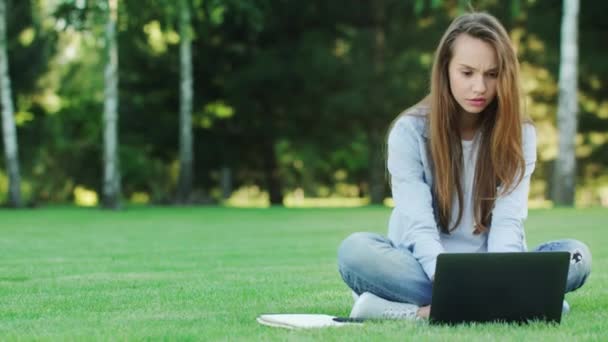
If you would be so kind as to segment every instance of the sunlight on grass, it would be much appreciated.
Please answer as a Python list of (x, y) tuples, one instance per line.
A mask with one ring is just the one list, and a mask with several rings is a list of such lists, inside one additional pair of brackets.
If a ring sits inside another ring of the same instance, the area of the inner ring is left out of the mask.
[(394, 201), (392, 197), (389, 197), (385, 199), (383, 203), (385, 206), (393, 208), (395, 207), (395, 205)]
[[(304, 197), (300, 192), (294, 192), (285, 195), (283, 202), (284, 206), (290, 208), (343, 208), (362, 207), (370, 204), (370, 197), (347, 197), (341, 196), (319, 197)], [(255, 186), (241, 188), (233, 193), (231, 197), (223, 203), (228, 207), (251, 208), (265, 208), (270, 206), (268, 193)], [(530, 209), (548, 209), (553, 207), (553, 202), (542, 198), (533, 198), (529, 200), (528, 205)], [(383, 200), (383, 205), (390, 208), (395, 208), (395, 203), (392, 197), (388, 197)]]
[(130, 203), (137, 204), (149, 204), (150, 200), (150, 197), (148, 193), (144, 192), (135, 192), (131, 195), (130, 199)]
[(547, 200), (543, 198), (539, 198), (537, 199), (531, 199), (528, 201), (528, 205), (529, 209), (546, 209), (553, 208), (553, 202), (549, 200)]
[(308, 208), (315, 207), (319, 208), (326, 207), (357, 207), (364, 206), (369, 204), (369, 198), (352, 198), (340, 197), (318, 198), (297, 198), (293, 197), (286, 197), (284, 200), (284, 206), (291, 208)]
[(98, 195), (96, 191), (88, 189), (82, 186), (76, 186), (73, 191), (74, 199), (74, 203), (78, 206), (90, 207), (98, 205)]
[[(340, 196), (318, 197), (305, 197), (301, 191), (295, 191), (285, 195), (283, 201), (283, 206), (291, 208), (320, 208), (329, 207), (340, 208), (359, 207), (369, 205), (370, 201), (368, 197), (348, 197)], [(271, 206), (268, 193), (257, 186), (246, 186), (240, 188), (232, 194), (230, 198), (224, 202), (224, 206), (233, 207), (263, 208)]]
[(0, 170), (0, 201), (4, 202), (6, 199), (8, 191), (8, 176), (4, 172)]
[(231, 207), (256, 207), (260, 208), (267, 207), (270, 205), (269, 197), (267, 192), (263, 191), (256, 185), (252, 185), (250, 186), (244, 186), (233, 192), (231, 197), (224, 202), (224, 205)]

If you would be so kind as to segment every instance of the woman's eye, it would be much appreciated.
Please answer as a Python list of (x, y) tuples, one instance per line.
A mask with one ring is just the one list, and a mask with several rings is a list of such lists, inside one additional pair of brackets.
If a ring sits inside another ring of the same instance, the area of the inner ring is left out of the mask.
[(496, 73), (489, 73), (488, 76), (493, 78), (497, 78), (498, 74)]
[(472, 72), (470, 71), (463, 71), (462, 74), (467, 77), (470, 77), (472, 74)]

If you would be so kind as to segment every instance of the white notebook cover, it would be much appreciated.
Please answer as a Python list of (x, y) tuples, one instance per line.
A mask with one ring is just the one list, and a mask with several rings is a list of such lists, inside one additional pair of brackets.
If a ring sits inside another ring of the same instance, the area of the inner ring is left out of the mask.
[(363, 323), (357, 322), (342, 322), (335, 320), (338, 317), (322, 314), (263, 314), (257, 317), (257, 321), (261, 324), (273, 327), (278, 327), (290, 329), (294, 329), (301, 328), (301, 329), (312, 328), (336, 327), (355, 324), (358, 325)]

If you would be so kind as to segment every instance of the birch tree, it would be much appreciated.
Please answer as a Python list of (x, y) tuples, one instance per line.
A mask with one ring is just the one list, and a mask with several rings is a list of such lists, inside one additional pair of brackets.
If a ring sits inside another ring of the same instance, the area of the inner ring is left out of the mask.
[(20, 176), (18, 154), (18, 148), (12, 98), (7, 48), (6, 19), (6, 0), (0, 0), (0, 92), (2, 111), (2, 123), (5, 160), (9, 181), (9, 204), (14, 207), (22, 207), (20, 187)]
[[(384, 138), (384, 123), (377, 118), (373, 118), (373, 122), (368, 127), (368, 135), (370, 142), (370, 162), (369, 166), (370, 174), (369, 178), (370, 190), (370, 200), (372, 204), (382, 204), (385, 196), (385, 167), (383, 150)], [(384, 27), (386, 23), (386, 9), (384, 0), (373, 0), (371, 4), (372, 5), (373, 31), (373, 55), (372, 57), (375, 83), (374, 86), (374, 98), (379, 99), (384, 98), (386, 90), (383, 84), (385, 75), (386, 65), (386, 37)], [(383, 115), (379, 118), (386, 118), (386, 106), (382, 101), (376, 102), (378, 110)]]
[(107, 17), (105, 30), (106, 48), (106, 63), (104, 75), (105, 86), (104, 93), (104, 101), (103, 124), (104, 138), (103, 145), (104, 155), (103, 162), (104, 166), (103, 179), (103, 207), (111, 209), (118, 209), (120, 205), (121, 186), (120, 175), (118, 149), (118, 52), (116, 34), (116, 28), (118, 9), (118, 0), (108, 0)]
[(189, 0), (179, 0), (179, 21), (180, 43), (180, 94), (179, 147), (180, 163), (177, 196), (177, 201), (181, 203), (185, 203), (189, 201), (191, 191), (193, 182), (193, 148), (192, 125), (193, 82), (192, 69), (192, 54), (191, 50), (192, 38), (191, 20)]
[(559, 93), (557, 118), (559, 141), (558, 153), (555, 163), (553, 185), (553, 199), (555, 204), (560, 205), (573, 206), (575, 198), (576, 166), (575, 143), (577, 128), (577, 116), (578, 112), (577, 93), (578, 34), (579, 0), (563, 0), (563, 13), (561, 31), (561, 51), (559, 73)]

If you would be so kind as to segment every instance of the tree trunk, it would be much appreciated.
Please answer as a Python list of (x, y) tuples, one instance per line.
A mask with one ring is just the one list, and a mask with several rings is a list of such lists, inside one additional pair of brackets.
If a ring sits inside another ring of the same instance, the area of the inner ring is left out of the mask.
[(274, 147), (274, 139), (266, 136), (263, 141), (263, 150), (264, 170), (266, 178), (266, 182), (270, 203), (272, 205), (283, 205), (283, 195), (282, 195), (280, 178), (278, 164)]
[(178, 203), (186, 203), (190, 200), (190, 195), (193, 183), (193, 154), (192, 119), (193, 86), (192, 63), (191, 40), (191, 29), (190, 8), (187, 0), (180, 0), (180, 22), (179, 26), (180, 34), (180, 76), (181, 80), (180, 89), (180, 170), (178, 182), (177, 199)]
[(118, 0), (108, 0), (108, 14), (105, 33), (107, 54), (107, 58), (104, 75), (105, 82), (104, 99), (103, 127), (104, 133), (104, 158), (103, 207), (110, 209), (120, 209), (121, 184), (118, 151), (118, 134), (117, 130), (118, 120), (118, 50), (116, 38), (116, 29)]
[(22, 203), (20, 187), (20, 175), (18, 155), (18, 148), (13, 106), (10, 80), (7, 48), (6, 25), (6, 0), (0, 0), (0, 92), (2, 111), (2, 123), (4, 143), (4, 148), (6, 164), (9, 181), (9, 204), (13, 207), (21, 207)]
[(553, 185), (553, 200), (556, 205), (570, 206), (574, 205), (575, 197), (576, 171), (575, 138), (576, 140), (578, 107), (577, 98), (577, 74), (578, 52), (578, 24), (579, 0), (564, 0), (561, 33), (561, 50), (559, 76), (558, 125), (559, 135), (559, 145), (557, 158), (555, 162)]
[(384, 139), (383, 130), (377, 127), (384, 127), (385, 123), (377, 121), (385, 119), (385, 111), (383, 99), (384, 95), (385, 44), (385, 35), (384, 26), (386, 17), (385, 12), (384, 0), (372, 0), (373, 11), (374, 29), (373, 54), (374, 76), (374, 88), (372, 102), (377, 106), (376, 111), (381, 114), (376, 118), (372, 118), (372, 124), (368, 126), (368, 136), (370, 144), (369, 172), (370, 196), (370, 200), (372, 204), (382, 204), (385, 196), (385, 185), (384, 172), (385, 167), (383, 151)]
[(230, 167), (226, 166), (224, 166), (221, 170), (221, 180), (222, 198), (225, 200), (229, 199), (232, 194), (233, 191), (232, 186), (232, 171)]

